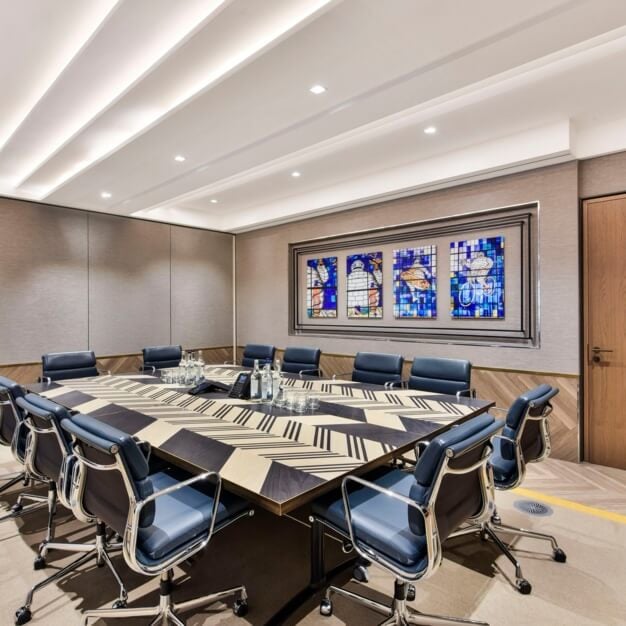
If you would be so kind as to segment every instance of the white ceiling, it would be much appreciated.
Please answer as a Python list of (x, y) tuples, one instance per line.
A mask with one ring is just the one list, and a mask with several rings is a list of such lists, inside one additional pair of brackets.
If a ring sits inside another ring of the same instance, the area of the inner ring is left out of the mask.
[[(0, 3), (0, 195), (236, 232), (395, 196), (562, 161), (626, 149), (626, 1), (614, 0), (316, 0), (22, 0)], [(317, 83), (326, 86), (327, 92), (314, 96), (308, 89)], [(428, 136), (422, 131), (433, 124), (438, 132)]]

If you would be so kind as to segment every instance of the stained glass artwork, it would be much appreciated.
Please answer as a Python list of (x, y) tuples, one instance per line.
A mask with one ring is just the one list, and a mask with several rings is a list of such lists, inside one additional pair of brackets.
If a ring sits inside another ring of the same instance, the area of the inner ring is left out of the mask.
[(383, 318), (383, 295), (382, 291), (383, 279), (383, 257), (382, 252), (371, 252), (351, 255), (347, 255), (347, 308), (348, 318)]
[(450, 280), (451, 314), (453, 318), (504, 318), (505, 313), (504, 294), (504, 236), (491, 237), (450, 243)]
[(332, 257), (316, 258), (307, 260), (307, 314), (309, 318), (337, 318), (337, 256)]
[(437, 249), (435, 245), (429, 246), (406, 248), (393, 251), (393, 263), (394, 317), (398, 319), (403, 318), (437, 318), (436, 265)]

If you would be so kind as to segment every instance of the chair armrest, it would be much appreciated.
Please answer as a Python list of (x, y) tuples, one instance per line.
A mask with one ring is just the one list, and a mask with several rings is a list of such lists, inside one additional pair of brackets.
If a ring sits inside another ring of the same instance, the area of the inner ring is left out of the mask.
[[(352, 520), (352, 511), (349, 497), (348, 488), (348, 483), (355, 483), (369, 489), (373, 490), (390, 499), (401, 502), (408, 507), (416, 510), (422, 515), (426, 528), (432, 516), (431, 511), (426, 509), (410, 498), (397, 493), (356, 476), (349, 475), (344, 478), (341, 485), (345, 516), (351, 542), (357, 552), (364, 558), (377, 562), (390, 571), (399, 576), (407, 577), (407, 573), (369, 545), (358, 542)], [(428, 538), (426, 542), (430, 545)], [(429, 554), (429, 564), (431, 559)]]
[(517, 441), (509, 437), (502, 435), (495, 435), (491, 438), (494, 439), (501, 439), (506, 441), (516, 446), (519, 445)]
[(488, 410), (491, 411), (498, 411), (504, 413), (508, 413), (508, 409), (495, 406), (492, 407)]
[(140, 372), (144, 372), (149, 369), (153, 375), (156, 371), (156, 367), (152, 365), (150, 365), (142, 364), (142, 365), (139, 369)]
[(223, 365), (238, 365), (238, 362), (235, 360), (231, 360), (227, 361), (224, 361)]
[[(476, 390), (473, 388), (466, 388), (468, 389), (463, 389), (456, 392), (456, 398), (459, 399), (462, 397), (465, 397), (476, 398)], [(467, 394), (469, 395), (464, 395)]]
[(147, 462), (149, 462), (151, 454), (151, 445), (148, 441), (140, 439), (139, 437), (133, 436), (134, 440), (138, 445), (145, 457)]
[(313, 368), (311, 369), (304, 369), (299, 371), (298, 373), (301, 378), (303, 374), (311, 373), (318, 374), (320, 375), (318, 376), (322, 376), (322, 370), (319, 368)]
[(52, 379), (49, 377), (45, 376), (41, 376), (37, 378), (37, 382), (41, 383), (50, 384), (52, 383)]
[[(209, 471), (192, 477), (175, 485), (154, 492), (142, 500), (138, 501), (130, 508), (124, 540), (124, 553), (131, 568), (138, 572), (146, 574), (154, 574), (170, 568), (183, 561), (206, 546), (212, 537), (219, 505), (221, 492), (221, 477), (217, 472)], [(214, 480), (215, 486), (214, 499), (211, 518), (206, 537), (200, 539), (162, 562), (148, 566), (140, 562), (137, 558), (137, 542), (141, 516), (142, 511), (147, 504), (154, 502), (157, 498), (174, 493), (184, 488), (209, 479)]]
[(106, 375), (110, 376), (111, 375), (111, 371), (109, 370), (105, 370), (98, 368), (97, 369), (98, 373), (101, 375)]
[(339, 377), (349, 376), (351, 377), (352, 376), (352, 372), (351, 371), (349, 372), (345, 372), (337, 373), (332, 375), (332, 380), (334, 381)]

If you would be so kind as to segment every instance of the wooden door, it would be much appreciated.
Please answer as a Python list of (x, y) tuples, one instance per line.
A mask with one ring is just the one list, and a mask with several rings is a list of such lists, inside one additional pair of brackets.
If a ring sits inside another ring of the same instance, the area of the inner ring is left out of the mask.
[(616, 196), (585, 201), (583, 208), (583, 235), (584, 247), (583, 270), (584, 292), (584, 344), (585, 460), (603, 465), (626, 469), (626, 195)]

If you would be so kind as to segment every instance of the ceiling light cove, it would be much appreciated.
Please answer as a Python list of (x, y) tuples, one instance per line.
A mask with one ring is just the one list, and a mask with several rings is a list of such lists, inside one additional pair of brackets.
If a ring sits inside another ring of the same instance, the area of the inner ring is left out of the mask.
[(176, 155), (174, 158), (175, 161), (181, 163), (185, 161), (186, 159), (187, 158), (182, 155)]
[(431, 125), (424, 128), (423, 132), (428, 135), (433, 135), (437, 133), (437, 129), (436, 127)]
[(113, 196), (112, 195), (110, 192), (106, 191), (102, 191), (100, 195), (102, 199), (109, 199)]
[(318, 84), (312, 86), (309, 90), (312, 94), (317, 95), (319, 95), (327, 91), (326, 87), (322, 85)]

